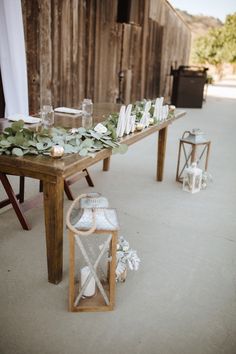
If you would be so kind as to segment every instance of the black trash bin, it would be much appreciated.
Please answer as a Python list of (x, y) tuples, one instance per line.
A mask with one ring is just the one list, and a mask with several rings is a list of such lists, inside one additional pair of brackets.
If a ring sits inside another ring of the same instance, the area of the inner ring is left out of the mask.
[(171, 103), (177, 107), (194, 108), (200, 108), (202, 107), (204, 91), (204, 87), (206, 83), (207, 77), (207, 72), (208, 68), (195, 66), (179, 66), (179, 68), (175, 70), (171, 69), (171, 73), (174, 77), (173, 82), (173, 87), (172, 92)]

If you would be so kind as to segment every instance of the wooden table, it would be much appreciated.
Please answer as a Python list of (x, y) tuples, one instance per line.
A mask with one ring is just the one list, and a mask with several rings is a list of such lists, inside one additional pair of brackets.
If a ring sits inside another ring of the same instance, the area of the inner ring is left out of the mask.
[[(64, 186), (64, 179), (65, 179), (102, 160), (103, 160), (103, 170), (108, 172), (110, 164), (110, 159), (112, 152), (110, 149), (104, 149), (95, 154), (95, 158), (87, 157), (80, 157), (79, 154), (70, 154), (58, 159), (40, 155), (36, 156), (26, 155), (22, 157), (17, 157), (4, 155), (0, 155), (0, 172), (20, 176), (25, 176), (41, 180), (43, 181), (44, 209), (45, 219), (46, 239), (48, 274), (48, 281), (57, 285), (62, 280), (63, 266), (63, 208)], [(156, 181), (163, 181), (164, 166), (168, 127), (171, 124), (177, 119), (185, 115), (185, 112), (179, 112), (172, 118), (158, 125), (151, 126), (140, 132), (136, 132), (122, 138), (122, 142), (128, 145), (135, 143), (154, 133), (159, 132), (158, 143)], [(81, 118), (61, 114), (56, 116), (55, 125), (67, 127), (75, 127), (79, 126), (81, 122)], [(119, 106), (108, 104), (100, 104), (95, 107), (94, 117), (96, 122), (104, 120), (104, 114), (117, 110)]]

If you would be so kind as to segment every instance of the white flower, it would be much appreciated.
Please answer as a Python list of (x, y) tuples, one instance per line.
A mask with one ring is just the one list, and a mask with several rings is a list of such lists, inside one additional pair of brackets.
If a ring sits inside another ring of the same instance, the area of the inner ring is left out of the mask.
[(129, 243), (125, 240), (123, 236), (120, 236), (117, 249), (116, 256), (117, 265), (116, 266), (116, 276), (119, 277), (119, 276), (124, 270), (127, 266), (130, 270), (138, 270), (140, 262), (140, 260), (138, 256), (136, 251), (132, 249), (130, 249)]
[(77, 128), (73, 128), (68, 131), (72, 134), (74, 134), (78, 132), (78, 129)]
[(95, 131), (101, 134), (104, 133), (108, 132), (107, 131), (107, 129), (103, 124), (99, 123), (94, 127), (94, 131)]
[(116, 270), (115, 270), (117, 281), (118, 279), (118, 277), (126, 270), (126, 266), (125, 263), (121, 262), (120, 261), (117, 265)]
[(129, 250), (129, 244), (128, 246), (126, 245), (123, 246), (123, 251), (126, 252)]

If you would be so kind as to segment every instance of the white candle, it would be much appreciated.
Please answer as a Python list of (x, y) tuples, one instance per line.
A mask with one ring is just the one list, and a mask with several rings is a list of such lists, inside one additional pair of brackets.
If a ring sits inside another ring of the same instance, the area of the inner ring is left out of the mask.
[[(83, 296), (86, 297), (90, 297), (95, 295), (96, 286), (94, 277), (92, 276), (90, 280), (83, 293)], [(80, 272), (81, 278), (81, 288), (82, 288), (86, 280), (90, 274), (90, 270), (88, 266), (84, 266), (86, 267), (81, 268)]]

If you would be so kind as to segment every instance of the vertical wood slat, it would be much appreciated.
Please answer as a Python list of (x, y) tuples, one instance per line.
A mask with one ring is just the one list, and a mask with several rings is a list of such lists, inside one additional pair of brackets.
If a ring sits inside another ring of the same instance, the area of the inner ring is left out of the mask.
[(146, 61), (148, 64), (146, 67), (146, 88), (145, 86), (146, 97), (149, 98), (157, 97), (160, 93), (160, 76), (161, 66), (162, 44), (162, 37), (163, 33), (162, 28), (158, 23), (150, 19), (149, 20), (149, 26), (148, 30), (149, 40), (147, 48), (147, 56)]
[[(77, 82), (77, 92), (74, 92), (74, 101), (78, 100), (77, 101), (77, 105), (86, 95), (86, 82), (87, 82), (86, 78), (85, 61), (86, 63), (85, 56), (85, 20), (84, 20), (86, 16), (86, 8), (84, 5), (84, 1), (79, 1), (78, 12), (79, 10), (78, 19), (79, 23), (78, 24), (78, 41), (77, 45), (78, 47), (77, 68), (77, 75), (78, 73)], [(76, 101), (75, 103), (75, 108), (76, 106)]]
[(40, 107), (44, 104), (52, 104), (52, 85), (51, 87), (52, 79), (52, 64), (51, 60), (52, 54), (52, 49), (51, 26), (51, 1), (44, 0), (39, 1), (40, 11), (43, 15), (39, 17), (39, 25), (40, 29), (39, 34), (39, 45), (40, 57), (39, 56), (40, 64), (40, 77), (39, 75), (40, 88), (39, 92), (40, 94)]
[(145, 95), (145, 88), (146, 74), (145, 76), (146, 67), (148, 64), (146, 61), (146, 53), (148, 38), (148, 27), (149, 9), (149, 5), (150, 5), (148, 1), (145, 1), (143, 5), (143, 14), (144, 12), (142, 27), (143, 27), (142, 32), (142, 38), (141, 57), (141, 97), (144, 97)]
[(71, 25), (72, 29), (71, 30), (71, 40), (72, 44), (71, 53), (71, 106), (74, 107), (78, 106), (79, 102), (76, 96), (78, 91), (78, 79), (77, 64), (79, 60), (79, 46), (78, 44), (80, 40), (78, 26), (79, 28), (79, 4), (77, 0), (72, 0), (71, 5), (71, 20), (72, 18)]
[(117, 53), (119, 46), (119, 34), (118, 25), (115, 21), (117, 8), (116, 6), (117, 2), (115, 1), (103, 0), (105, 1), (97, 1), (96, 4), (95, 19), (96, 23), (95, 28), (95, 53), (94, 88), (94, 100), (98, 102), (101, 101), (115, 102), (118, 92), (118, 79), (119, 63)]
[(95, 70), (96, 66), (95, 59), (95, 53), (100, 44), (96, 40), (96, 33), (98, 29), (99, 31), (98, 25), (99, 25), (98, 21), (95, 21), (96, 5), (96, 1), (92, 0), (87, 3), (86, 16), (88, 20), (85, 28), (86, 32), (84, 30), (85, 37), (84, 39), (86, 43), (85, 47), (86, 55), (85, 65), (86, 69), (87, 78), (85, 78), (85, 87), (86, 97), (95, 99), (95, 89), (96, 91), (95, 84), (96, 81), (95, 76)]
[(29, 112), (33, 113), (37, 112), (40, 106), (40, 94), (39, 96), (40, 88), (40, 63), (39, 36), (39, 8), (38, 1), (34, 2), (27, 0), (22, 0), (23, 17), (24, 25), (24, 31), (26, 46), (27, 69), (28, 73), (29, 104)]
[(133, 102), (138, 99), (141, 99), (141, 79), (140, 64), (141, 60), (140, 56), (141, 44), (141, 27), (139, 26), (128, 24), (123, 24), (123, 30), (122, 53), (121, 70), (123, 71), (125, 76), (124, 78), (123, 93), (122, 95), (125, 103)]
[[(101, 95), (101, 89), (100, 89), (102, 81), (101, 78), (101, 67), (100, 63), (101, 51), (101, 35), (103, 34), (99, 33), (102, 31), (100, 29), (101, 21), (99, 21), (100, 17), (100, 7), (98, 6), (96, 7), (95, 8), (95, 35), (94, 33), (95, 39), (95, 45), (94, 62), (95, 66), (94, 71), (94, 79), (93, 83), (94, 91), (94, 101), (98, 103)], [(107, 63), (103, 63), (104, 66)]]
[(60, 82), (59, 77), (60, 79), (61, 63), (60, 47), (61, 39), (61, 32), (62, 31), (58, 30), (61, 22), (62, 13), (61, 2), (60, 0), (53, 0), (52, 3), (52, 22), (51, 26), (52, 36), (52, 59), (51, 57), (52, 63), (52, 89), (53, 103), (54, 107), (58, 105), (58, 103), (60, 100), (60, 94), (61, 96), (60, 89)]
[(141, 26), (132, 26), (132, 28), (130, 42), (131, 51), (130, 56), (130, 61), (129, 66), (132, 71), (132, 80), (131, 93), (131, 97), (130, 102), (134, 102), (138, 99), (142, 99), (143, 98), (141, 94), (141, 72), (140, 68), (141, 64), (141, 57), (140, 55), (142, 28)]
[(61, 102), (64, 103), (64, 102), (71, 106), (71, 99), (72, 95), (71, 88), (71, 29), (70, 4), (70, 0), (63, 0), (62, 5), (62, 9), (63, 19), (61, 22), (61, 44), (60, 42), (61, 54), (61, 83), (63, 86), (63, 90), (61, 90)]

